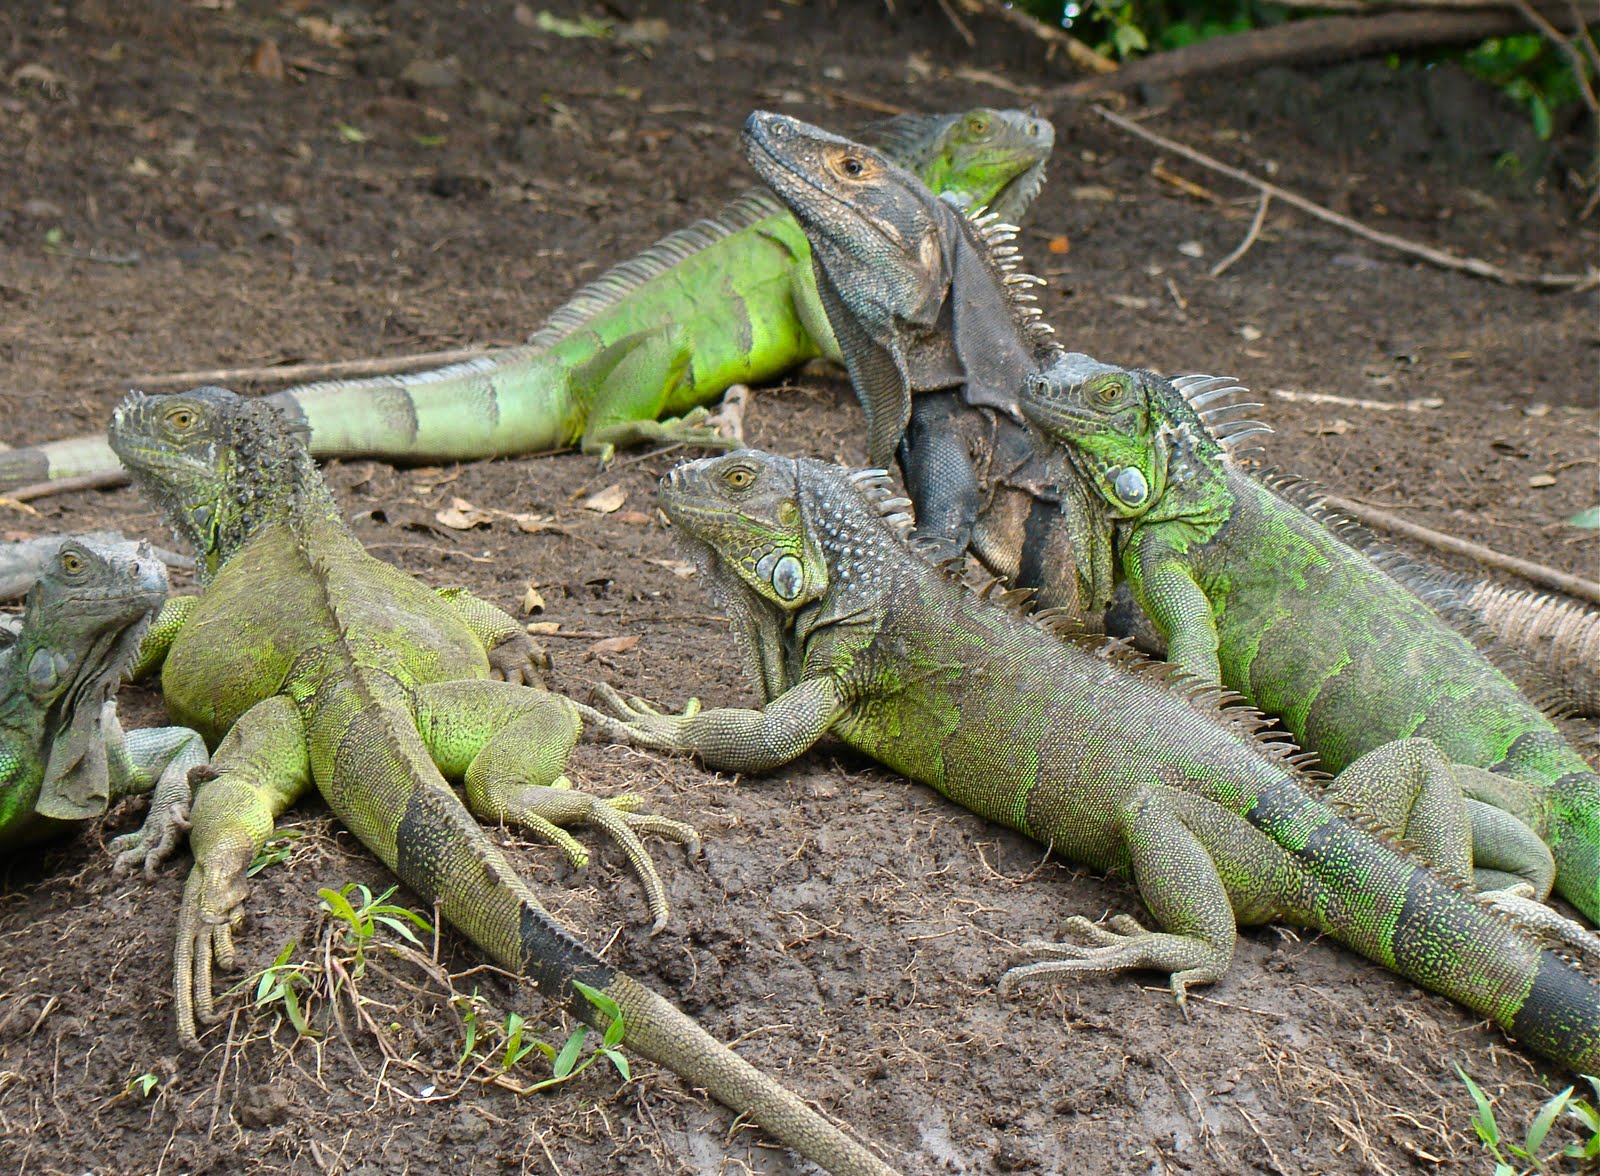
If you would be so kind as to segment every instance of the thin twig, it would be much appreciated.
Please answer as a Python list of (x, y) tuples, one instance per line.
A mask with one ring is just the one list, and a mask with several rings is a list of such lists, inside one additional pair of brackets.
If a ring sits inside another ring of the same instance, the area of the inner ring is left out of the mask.
[(939, 6), (949, 21), (970, 49), (976, 47), (976, 39), (959, 15), (953, 8), (948, 0), (938, 0)]
[(1073, 64), (1098, 74), (1114, 73), (1118, 68), (1117, 63), (1097, 52), (1085, 43), (1062, 29), (1045, 23), (1020, 8), (995, 0), (977, 0), (982, 10), (1044, 41), (1049, 45), (1062, 47)]
[(1208, 273), (1214, 278), (1218, 277), (1244, 256), (1255, 242), (1264, 224), (1272, 196), (1270, 192), (1262, 191), (1256, 212), (1246, 235), (1239, 245), (1229, 254), (1218, 262)]
[(1108, 122), (1155, 145), (1270, 195), (1357, 236), (1400, 252), (1419, 257), (1443, 268), (1461, 271), (1508, 285), (1529, 285), (1580, 292), (1600, 285), (1600, 269), (1592, 268), (1582, 274), (1528, 274), (1509, 270), (1475, 258), (1464, 258), (1368, 227), (1287, 190), (1259, 179), (1199, 151), (1152, 131), (1100, 105), (1091, 108)]
[(112, 488), (127, 484), (130, 479), (125, 470), (119, 469), (100, 471), (89, 474), (30, 484), (0, 494), (0, 502), (23, 503), (45, 497), (82, 490)]
[(508, 348), (480, 345), (471, 347), (402, 356), (372, 357), (358, 359), (286, 365), (209, 369), (172, 373), (148, 373), (131, 376), (124, 382), (129, 386), (144, 390), (242, 382), (265, 383), (296, 383), (332, 378), (391, 374), (422, 368), (435, 367), (479, 358)]
[[(1550, 43), (1567, 59), (1585, 104), (1595, 117), (1600, 121), (1600, 104), (1587, 76), (1587, 64), (1581, 51), (1526, 0), (1512, 0), (1513, 4), (1536, 29)], [(1573, 5), (1574, 16), (1578, 15), (1578, 9)], [(1581, 20), (1578, 27), (1583, 28)]]
[(1328, 494), (1323, 500), (1328, 507), (1345, 514), (1364, 524), (1410, 538), (1438, 549), (1467, 557), (1491, 567), (1506, 571), (1530, 581), (1581, 598), (1600, 603), (1600, 583), (1499, 552), (1485, 546), (1431, 529), (1389, 512)]

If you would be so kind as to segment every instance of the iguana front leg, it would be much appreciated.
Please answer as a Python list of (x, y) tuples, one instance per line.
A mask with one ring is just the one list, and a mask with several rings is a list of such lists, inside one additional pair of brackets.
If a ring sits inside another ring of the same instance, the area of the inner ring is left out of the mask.
[(502, 681), (542, 688), (551, 661), (548, 651), (528, 635), (522, 625), (508, 614), (462, 587), (439, 589), (437, 595), (456, 610), (468, 627), (483, 645), (490, 664), (491, 676)]
[(707, 424), (708, 411), (699, 405), (678, 417), (658, 421), (674, 393), (689, 379), (692, 354), (681, 328), (670, 324), (628, 335), (570, 374), (573, 401), (585, 407), (586, 421), (580, 442), (582, 453), (598, 456), (603, 464), (608, 464), (617, 448), (647, 443), (681, 443), (716, 449), (729, 449), (737, 443)]
[(138, 830), (113, 838), (108, 848), (115, 856), (113, 869), (122, 873), (142, 865), (146, 877), (153, 877), (157, 867), (171, 855), (182, 835), (190, 829), (191, 771), (209, 764), (209, 754), (199, 734), (185, 727), (140, 728), (125, 734), (114, 716), (105, 726), (113, 799), (145, 791), (153, 791), (145, 821)]
[(190, 842), (195, 859), (179, 910), (175, 951), (174, 999), (179, 1041), (187, 1048), (198, 1045), (197, 1022), (216, 1020), (212, 984), (213, 963), (230, 969), (235, 957), (232, 930), (243, 916), (247, 870), (255, 853), (271, 836), (277, 816), (313, 785), (304, 726), (291, 700), (277, 695), (258, 703), (241, 716), (217, 750), (210, 771), (213, 777), (199, 788), (193, 806)]
[(1169, 984), (1180, 1006), (1184, 1006), (1188, 987), (1217, 981), (1230, 966), (1237, 938), (1237, 921), (1228, 892), (1212, 854), (1167, 790), (1155, 786), (1137, 789), (1117, 815), (1116, 830), (1127, 853), (1132, 874), (1141, 896), (1163, 931), (1149, 931), (1128, 915), (1113, 918), (1108, 929), (1077, 915), (1067, 921), (1065, 930), (1081, 942), (1028, 941), (1021, 946), (1037, 961), (1010, 968), (1001, 978), (1001, 995), (1010, 995), (1020, 983), (1041, 978), (1060, 980), (1070, 975), (1146, 968), (1169, 973)]
[(170, 648), (199, 603), (198, 596), (175, 596), (167, 599), (145, 633), (136, 656), (126, 673), (127, 681), (139, 681), (153, 674), (161, 667)]
[(679, 716), (661, 713), (639, 698), (625, 698), (608, 685), (600, 684), (594, 688), (595, 700), (619, 719), (605, 726), (605, 732), (639, 745), (658, 749), (693, 752), (712, 768), (745, 772), (763, 772), (779, 767), (805, 752), (846, 713), (846, 703), (836, 680), (831, 675), (805, 679), (771, 701), (764, 709), (720, 708), (702, 712), (696, 703)]
[(1135, 598), (1166, 639), (1168, 660), (1207, 684), (1220, 684), (1219, 640), (1210, 601), (1181, 561), (1136, 557), (1129, 560), (1128, 579)]
[(589, 852), (563, 828), (574, 823), (598, 825), (622, 847), (643, 888), (656, 932), (664, 926), (669, 914), (665, 888), (640, 834), (659, 835), (699, 851), (699, 836), (691, 826), (663, 817), (635, 812), (641, 799), (629, 794), (603, 798), (573, 789), (563, 772), (581, 729), (579, 706), (559, 695), (483, 681), (454, 681), (423, 686), (417, 693), (417, 727), (442, 774), (463, 782), (469, 809), (481, 820), (515, 824), (546, 838), (562, 849), (575, 869), (588, 864)]

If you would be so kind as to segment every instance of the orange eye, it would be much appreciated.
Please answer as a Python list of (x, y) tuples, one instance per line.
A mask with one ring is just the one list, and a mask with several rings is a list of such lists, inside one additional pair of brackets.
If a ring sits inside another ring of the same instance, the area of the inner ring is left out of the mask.
[(196, 420), (196, 415), (191, 409), (179, 407), (174, 409), (167, 413), (166, 418), (168, 424), (176, 430), (185, 431), (192, 427)]
[(859, 178), (866, 170), (864, 163), (860, 159), (853, 157), (845, 157), (841, 162), (840, 167), (844, 174), (853, 178)]

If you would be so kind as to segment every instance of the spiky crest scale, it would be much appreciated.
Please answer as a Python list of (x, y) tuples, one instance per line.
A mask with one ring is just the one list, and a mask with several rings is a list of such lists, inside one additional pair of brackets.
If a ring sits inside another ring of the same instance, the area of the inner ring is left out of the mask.
[(1046, 354), (1061, 350), (1053, 337), (1055, 328), (1043, 320), (1041, 307), (1034, 305), (1038, 298), (1029, 288), (1048, 284), (1044, 278), (1020, 269), (1021, 257), (1018, 248), (1009, 244), (1020, 232), (1017, 226), (1000, 221), (996, 215), (977, 208), (966, 215), (974, 230), (974, 235), (983, 247), (979, 251), (1001, 285), (1014, 320), (1043, 362), (1047, 362)]
[(642, 253), (616, 265), (578, 291), (548, 318), (546, 322), (528, 341), (533, 348), (550, 347), (589, 322), (600, 312), (615, 306), (636, 289), (668, 272), (672, 267), (709, 246), (770, 217), (787, 215), (781, 205), (765, 191), (753, 190), (740, 195), (714, 218), (705, 218), (667, 235)]
[(1236, 459), (1242, 452), (1238, 442), (1251, 435), (1272, 433), (1271, 425), (1251, 418), (1223, 419), (1228, 413), (1262, 408), (1261, 402), (1228, 399), (1222, 398), (1248, 395), (1248, 389), (1235, 381), (1234, 377), (1191, 374), (1172, 378), (1167, 381), (1182, 397), (1193, 413), (1205, 435), (1220, 446), (1226, 456)]

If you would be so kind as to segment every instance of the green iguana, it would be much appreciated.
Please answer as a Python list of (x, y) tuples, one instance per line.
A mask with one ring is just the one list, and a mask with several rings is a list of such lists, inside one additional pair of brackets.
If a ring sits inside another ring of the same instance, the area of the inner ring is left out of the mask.
[[(1316, 490), (1294, 478), (1242, 472), (1230, 457), (1232, 444), (1266, 427), (1233, 415), (1231, 380), (1191, 376), (1172, 381), (1070, 355), (1027, 381), (1020, 403), (1032, 424), (1059, 449), (1063, 477), (1091, 486), (1115, 520), (1116, 563), (1139, 605), (1166, 639), (1169, 660), (1202, 682), (1223, 685), (1279, 720), (1335, 773), (1382, 743), (1412, 736), (1429, 737), (1453, 761), (1491, 770), (1471, 776), (1472, 850), (1478, 863), (1531, 882), (1539, 899), (1554, 889), (1591, 919), (1600, 921), (1600, 778), (1512, 681), (1393, 575), (1365, 552), (1371, 537), (1321, 507)], [(1504, 812), (1538, 835), (1505, 842)]]
[(112, 841), (119, 867), (153, 862), (171, 850), (188, 807), (190, 770), (207, 764), (206, 748), (197, 732), (180, 727), (122, 731), (113, 697), (149, 623), (168, 595), (164, 565), (147, 545), (95, 543), (71, 537), (56, 540), (56, 551), (29, 592), (19, 630), (0, 653), (0, 854), (6, 855), (102, 814), (120, 797), (154, 790), (146, 827)]
[[(585, 452), (608, 456), (614, 447), (658, 439), (724, 447), (730, 443), (705, 424), (703, 406), (732, 384), (770, 379), (812, 357), (838, 354), (814, 288), (805, 235), (768, 195), (752, 192), (731, 202), (715, 217), (674, 233), (577, 291), (524, 346), (447, 367), (403, 376), (315, 383), (268, 396), (309, 430), (311, 452), (318, 457), (362, 456), (409, 462), (460, 461), (554, 450), (578, 443)], [(880, 125), (878, 139), (961, 205), (987, 205), (1019, 218), (1041, 188), (1055, 135), (1050, 122), (1022, 111), (978, 109), (961, 114), (901, 117)], [(102, 435), (0, 453), (0, 487), (117, 469)]]
[[(625, 1044), (678, 1073), (832, 1172), (885, 1174), (892, 1170), (770, 1077), (741, 1060), (668, 1002), (594, 955), (551, 917), (472, 816), (526, 826), (562, 844), (581, 863), (582, 851), (558, 825), (596, 823), (625, 847), (660, 927), (666, 916), (664, 892), (638, 831), (696, 844), (689, 827), (574, 791), (561, 774), (581, 726), (616, 728), (616, 722), (561, 696), (489, 678), (492, 665), (512, 674), (532, 653), (514, 619), (465, 593), (435, 594), (402, 572), (368, 555), (346, 525), (313, 460), (275, 405), (210, 388), (160, 397), (131, 396), (112, 417), (110, 441), (136, 480), (196, 548), (203, 594), (175, 601), (161, 614), (140, 654), (144, 669), (159, 664), (168, 711), (217, 743), (210, 778), (195, 794), (190, 842), (195, 858), (180, 908), (175, 959), (178, 1036), (193, 1044), (196, 1016), (213, 1017), (212, 962), (228, 967), (234, 959), (233, 929), (244, 913), (246, 867), (284, 809), (314, 786), (349, 829), (411, 888), (501, 965), (517, 972), (580, 1020), (603, 1029), (610, 1018), (573, 988), (578, 981), (609, 996), (623, 1011)], [(465, 804), (446, 777), (464, 782)]]
[[(1152, 931), (1121, 915), (1104, 928), (1079, 917), (1068, 922), (1074, 942), (1029, 944), (1037, 960), (1007, 972), (1006, 986), (1035, 977), (1144, 967), (1165, 972), (1180, 1003), (1189, 987), (1219, 979), (1231, 964), (1238, 924), (1276, 920), (1317, 928), (1372, 959), (1489, 1017), (1532, 1051), (1587, 1073), (1600, 1063), (1600, 987), (1459, 884), (1470, 867), (1456, 854), (1463, 816), (1457, 772), (1425, 739), (1379, 748), (1345, 770), (1320, 800), (1291, 748), (1261, 739), (1259, 713), (1227, 704), (1227, 694), (1100, 639), (1065, 640), (978, 596), (919, 557), (890, 524), (908, 524), (882, 470), (853, 475), (823, 463), (746, 451), (678, 466), (663, 480), (659, 501), (730, 616), (764, 706), (664, 714), (603, 687), (598, 694), (645, 746), (696, 752), (710, 766), (741, 772), (767, 771), (802, 754), (826, 733), (974, 811), (1027, 834), (1067, 857), (1132, 879), (1160, 928)], [(1392, 799), (1403, 784), (1419, 799), (1408, 814), (1388, 805), (1394, 831), (1437, 851), (1449, 878), (1337, 813), (1368, 793)]]
[(1099, 555), (1104, 547), (1092, 537), (1109, 526), (1094, 496), (1069, 483), (1061, 494), (1023, 425), (1015, 399), (1024, 379), (1059, 353), (1027, 291), (1040, 280), (1015, 268), (1014, 229), (993, 219), (965, 217), (884, 154), (785, 116), (756, 111), (746, 120), (744, 150), (756, 171), (794, 215), (810, 239), (818, 289), (867, 418), (869, 461), (881, 466), (897, 455), (915, 508), (918, 537), (946, 557), (970, 549), (992, 573), (1014, 579), (1047, 565), (1055, 572), (1040, 603), (1088, 615), (1103, 611), (1111, 590), (1111, 568), (1078, 561), (1077, 552)]

